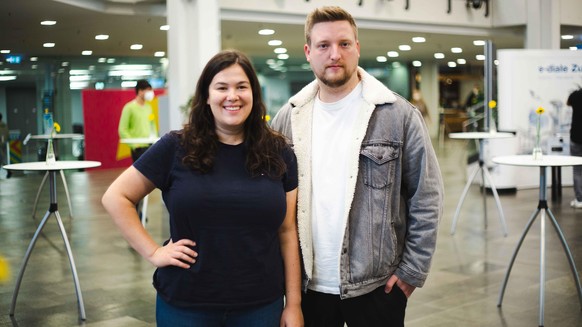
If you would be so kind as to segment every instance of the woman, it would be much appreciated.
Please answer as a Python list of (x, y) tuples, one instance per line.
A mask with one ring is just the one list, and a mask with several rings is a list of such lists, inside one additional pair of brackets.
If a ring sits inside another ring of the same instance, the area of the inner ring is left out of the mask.
[[(103, 196), (102, 202), (130, 245), (157, 268), (153, 282), (157, 292), (156, 318), (158, 326), (301, 326), (303, 322), (300, 306), (300, 269), (296, 223), (297, 172), (296, 159), (283, 137), (270, 130), (264, 120), (266, 109), (262, 101), (259, 81), (249, 59), (239, 51), (221, 51), (208, 62), (198, 81), (188, 122), (182, 130), (166, 134), (115, 180)], [(160, 189), (170, 215), (170, 238), (164, 246), (159, 246), (141, 225), (134, 205), (156, 187)]]

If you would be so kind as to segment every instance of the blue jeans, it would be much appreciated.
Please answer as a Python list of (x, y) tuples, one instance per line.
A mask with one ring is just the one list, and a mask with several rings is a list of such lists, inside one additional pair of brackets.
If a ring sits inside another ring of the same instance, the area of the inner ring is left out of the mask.
[(158, 327), (262, 327), (279, 327), (283, 307), (283, 296), (271, 303), (263, 305), (240, 309), (218, 308), (185, 308), (177, 307), (167, 303), (158, 294), (156, 302), (156, 319)]
[[(582, 166), (576, 165), (578, 166), (573, 166), (573, 180), (575, 196), (577, 201), (582, 202)], [(573, 156), (582, 156), (582, 144), (570, 141), (570, 154)]]

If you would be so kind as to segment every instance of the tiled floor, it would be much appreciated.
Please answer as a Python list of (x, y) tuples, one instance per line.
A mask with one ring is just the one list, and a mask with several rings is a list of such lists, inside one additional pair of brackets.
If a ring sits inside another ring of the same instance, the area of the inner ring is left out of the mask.
[[(0, 286), (0, 326), (151, 326), (155, 326), (155, 292), (151, 285), (152, 267), (128, 247), (101, 206), (100, 198), (108, 185), (121, 171), (115, 169), (85, 172), (68, 172), (67, 177), (75, 213), (71, 219), (62, 186), (58, 180), (59, 207), (72, 247), (78, 271), (87, 317), (84, 323), (79, 322), (75, 293), (66, 253), (54, 218), (50, 219), (37, 243), (24, 276), (13, 320), (8, 314), (17, 273), (29, 242), (48, 205), (48, 189), (43, 191), (36, 219), (31, 218), (32, 205), (42, 174), (16, 174), (12, 178), (0, 180), (0, 253), (11, 265), (12, 278)], [(409, 301), (406, 322), (408, 327), (447, 326), (538, 326), (539, 288), (540, 228), (539, 219), (535, 222), (520, 251), (510, 277), (502, 308), (497, 307), (498, 293), (510, 258), (526, 223), (537, 206), (538, 190), (521, 190), (514, 194), (500, 195), (510, 234), (504, 238), (492, 196), (487, 196), (488, 228), (484, 229), (483, 201), (478, 186), (472, 186), (463, 207), (455, 236), (449, 234), (452, 218), (466, 178), (464, 141), (447, 140), (438, 152), (445, 181), (446, 200), (437, 249), (431, 273), (423, 289), (417, 289)], [(545, 326), (582, 326), (582, 313), (568, 261), (555, 231), (548, 222), (546, 233), (546, 263)], [(566, 186), (561, 202), (548, 202), (566, 237), (579, 272), (582, 266), (582, 210), (568, 207), (574, 191)], [(148, 230), (160, 243), (167, 233), (159, 192), (155, 191), (150, 198)]]

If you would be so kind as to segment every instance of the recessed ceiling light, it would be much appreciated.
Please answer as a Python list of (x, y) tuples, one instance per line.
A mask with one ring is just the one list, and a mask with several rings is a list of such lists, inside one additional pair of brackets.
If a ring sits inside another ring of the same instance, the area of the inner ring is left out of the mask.
[(116, 61), (115, 58), (110, 58), (105, 61), (108, 63), (114, 63)]
[(387, 57), (383, 56), (377, 56), (376, 58), (377, 62), (387, 62)]
[(453, 47), (452, 49), (451, 47), (451, 52), (454, 53), (461, 53), (463, 52), (462, 48), (458, 47)]
[(280, 40), (269, 40), (268, 43), (268, 45), (273, 46), (278, 46), (282, 45), (283, 42)]
[(32, 62), (38, 61), (38, 57), (30, 57), (30, 61), (34, 61)]
[(50, 20), (44, 20), (46, 21), (41, 21), (40, 24), (46, 26), (51, 26), (56, 24), (58, 22)]
[(400, 54), (396, 51), (388, 51), (387, 54), (387, 56), (392, 58), (400, 56), (398, 55)]
[(438, 59), (442, 59), (446, 57), (445, 56), (443, 53), (435, 53), (434, 56), (434, 58)]
[(280, 54), (287, 53), (287, 49), (285, 48), (275, 48), (274, 51), (274, 53)]
[(450, 61), (447, 63), (448, 67), (453, 68), (457, 66), (457, 63), (453, 61)]
[(160, 25), (160, 30), (162, 30), (166, 31), (170, 29), (170, 26), (168, 25), (162, 25), (161, 27)]
[(86, 56), (91, 55), (92, 55), (92, 51), (90, 50), (83, 50), (81, 54)]
[(466, 60), (462, 58), (458, 58), (460, 59), (457, 59), (457, 63), (461, 65), (466, 64)]
[(483, 46), (485, 45), (485, 41), (483, 40), (474, 40), (473, 43), (475, 46)]
[(143, 47), (143, 45), (141, 44), (132, 44), (130, 47), (131, 50), (141, 50)]
[(98, 62), (101, 63), (105, 63), (107, 59), (103, 57), (102, 57), (98, 59)]
[(476, 55), (476, 59), (482, 61), (486, 59), (485, 55), (479, 54), (480, 55)]
[(416, 67), (421, 67), (422, 65), (422, 63), (420, 61), (416, 60), (412, 62), (413, 66)]
[(412, 40), (413, 42), (418, 43), (422, 43), (426, 42), (426, 39), (423, 37), (413, 37)]
[(0, 81), (6, 81), (15, 80), (16, 78), (16, 76), (0, 76)]
[(411, 50), (411, 46), (409, 45), (399, 45), (399, 50), (404, 51), (409, 51)]
[(261, 35), (272, 35), (276, 32), (274, 30), (270, 29), (262, 29), (258, 31), (258, 34)]
[(0, 53), (5, 54), (9, 54), (10, 52), (10, 50), (4, 49), (5, 50), (0, 50)]
[(109, 35), (103, 34), (99, 34), (101, 35), (96, 35), (95, 38), (97, 40), (107, 40), (109, 37)]
[(165, 56), (165, 52), (163, 51), (156, 51), (154, 54), (155, 57), (163, 57)]
[(574, 36), (572, 35), (561, 35), (561, 39), (565, 40), (569, 40), (574, 38)]
[(66, 67), (69, 66), (69, 62), (62, 62), (61, 65), (62, 67)]
[(277, 57), (278, 59), (285, 60), (289, 58), (289, 55), (285, 53), (281, 53), (283, 54), (278, 54)]
[(50, 43), (45, 43), (44, 42), (43, 47), (50, 48), (55, 47), (55, 43), (52, 43), (48, 42)]

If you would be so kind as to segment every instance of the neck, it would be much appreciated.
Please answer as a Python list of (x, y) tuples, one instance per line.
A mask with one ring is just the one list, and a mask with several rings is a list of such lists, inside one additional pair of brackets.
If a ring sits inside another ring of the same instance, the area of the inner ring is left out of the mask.
[(142, 97), (138, 96), (136, 96), (135, 101), (140, 105), (144, 105), (145, 101)]
[(217, 130), (217, 136), (219, 141), (224, 144), (233, 145), (237, 145), (243, 143), (244, 139), (244, 135), (242, 131), (237, 133), (220, 131)]
[(320, 88), (319, 91), (319, 99), (323, 102), (327, 103), (331, 103), (336, 102), (342, 99), (352, 91), (357, 85), (360, 81), (359, 74), (356, 73), (343, 85), (336, 87), (330, 87), (320, 82), (319, 83)]

